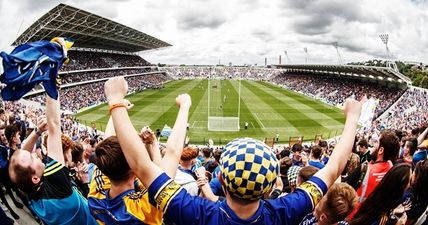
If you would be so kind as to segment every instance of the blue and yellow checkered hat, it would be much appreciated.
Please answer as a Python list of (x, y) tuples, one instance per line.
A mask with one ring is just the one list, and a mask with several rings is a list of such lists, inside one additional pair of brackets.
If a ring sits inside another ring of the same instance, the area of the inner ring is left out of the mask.
[(271, 148), (262, 142), (249, 138), (239, 138), (233, 140), (226, 145), (220, 160), (220, 165), (221, 175), (225, 186), (229, 193), (236, 197), (243, 199), (252, 200), (260, 199), (263, 195), (269, 191), (275, 182), (279, 173), (279, 167), (277, 159)]
[(287, 178), (289, 182), (290, 187), (291, 186), (294, 185), (292, 186), (297, 186), (297, 180), (299, 172), (300, 171), (302, 167), (298, 166), (292, 166), (288, 169), (287, 174)]

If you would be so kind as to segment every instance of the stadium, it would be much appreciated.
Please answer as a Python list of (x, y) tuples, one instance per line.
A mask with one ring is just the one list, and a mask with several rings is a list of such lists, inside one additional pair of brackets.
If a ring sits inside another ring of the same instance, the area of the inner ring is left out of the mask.
[[(175, 67), (157, 68), (135, 54), (135, 52), (171, 46), (169, 44), (120, 24), (74, 8), (60, 5), (41, 18), (15, 41), (15, 45), (42, 39), (48, 39), (58, 36), (67, 36), (75, 40), (75, 51), (70, 51), (71, 63), (65, 66), (60, 74), (64, 78), (62, 88), (66, 96), (74, 96), (64, 102), (63, 109), (77, 117), (79, 121), (88, 126), (93, 124), (101, 131), (108, 122), (107, 106), (99, 103), (105, 102), (102, 93), (97, 94), (79, 95), (86, 100), (88, 95), (94, 98), (86, 102), (77, 99), (76, 93), (85, 90), (102, 91), (102, 82), (115, 75), (120, 74), (133, 81), (131, 91), (161, 86), (166, 88), (146, 91), (130, 96), (131, 101), (138, 103), (131, 113), (138, 130), (149, 125), (153, 130), (162, 129), (165, 125), (172, 127), (177, 110), (173, 103), (175, 96), (186, 91), (190, 93), (196, 107), (192, 111), (189, 122), (189, 138), (193, 144), (206, 144), (210, 138), (220, 146), (237, 137), (246, 136), (261, 139), (274, 139), (278, 134), (283, 144), (293, 138), (303, 137), (306, 141), (314, 140), (315, 136), (322, 136), (328, 139), (339, 135), (343, 127), (344, 119), (339, 109), (330, 106), (342, 103), (325, 104), (304, 96), (274, 87), (281, 85), (281, 79), (294, 73), (303, 74), (302, 72), (315, 76), (336, 76), (340, 79), (349, 80), (367, 77), (366, 82), (372, 84), (394, 85), (398, 91), (402, 89), (401, 83), (408, 83), (409, 79), (391, 69), (350, 66), (336, 66), (328, 67), (320, 65), (294, 65), (278, 66), (274, 69), (227, 67)], [(221, 124), (217, 131), (209, 131), (208, 126), (209, 111), (220, 117), (236, 117), (239, 124), (231, 124), (234, 128)], [(44, 91), (40, 90), (29, 93), (26, 98), (32, 100), (45, 101), (39, 97)], [(101, 27), (113, 35), (94, 36)], [(221, 80), (219, 84), (208, 86), (207, 78)], [(113, 26), (119, 26), (120, 35), (109, 31)], [(220, 109), (221, 102), (224, 96), (228, 97), (226, 104)], [(45, 28), (35, 31), (39, 24), (44, 24)], [(59, 12), (61, 16), (57, 19), (50, 19)], [(237, 86), (236, 80), (247, 80)], [(100, 60), (93, 62), (87, 62), (88, 58)], [(394, 102), (386, 103), (383, 108), (387, 108)], [(85, 28), (78, 21), (86, 21)], [(92, 20), (96, 28), (89, 28)], [(180, 81), (184, 79), (191, 79), (197, 81)], [(265, 82), (269, 80), (277, 80), (280, 82)], [(238, 93), (241, 86), (242, 96)], [(215, 103), (210, 105), (208, 110), (208, 102)], [(249, 123), (246, 130), (244, 124)], [(390, 81), (383, 84), (382, 80)], [(391, 101), (397, 99), (391, 96)], [(69, 30), (57, 29), (62, 27)], [(71, 27), (69, 23), (77, 25)], [(368, 79), (375, 77), (373, 81)], [(240, 102), (241, 108), (237, 108)]]
[[(421, 140), (425, 140), (427, 119), (427, 89), (415, 86), (411, 77), (405, 75), (394, 60), (386, 60), (379, 65), (349, 64), (300, 64), (282, 63), (280, 55), (277, 63), (262, 66), (252, 65), (167, 65), (153, 64), (140, 56), (141, 52), (156, 51), (169, 48), (173, 45), (136, 29), (81, 9), (61, 3), (50, 10), (19, 35), (12, 45), (17, 46), (42, 40), (49, 41), (56, 37), (69, 37), (74, 43), (67, 56), (70, 61), (58, 71), (62, 134), (75, 143), (83, 146), (83, 158), (87, 157), (89, 163), (91, 155), (86, 156), (87, 150), (94, 154), (97, 144), (102, 143), (105, 134), (109, 133), (109, 120), (113, 109), (105, 93), (105, 83), (112, 78), (123, 76), (128, 86), (126, 97), (134, 106), (127, 111), (134, 128), (143, 135), (145, 127), (149, 126), (161, 146), (171, 148), (168, 143), (177, 136), (173, 133), (181, 111), (180, 103), (176, 99), (180, 94), (188, 93), (191, 99), (186, 126), (185, 145), (197, 149), (198, 159), (209, 158), (214, 164), (216, 152), (222, 153), (226, 144), (237, 138), (248, 137), (259, 141), (272, 149), (273, 154), (282, 165), (285, 157), (300, 165), (307, 166), (308, 161), (322, 162), (323, 167), (336, 145), (342, 147), (340, 142), (347, 129), (346, 99), (350, 98), (361, 102), (363, 107), (353, 142), (353, 152), (346, 163), (345, 172), (341, 173), (344, 180), (358, 167), (352, 167), (353, 154), (357, 155), (359, 165), (365, 154), (359, 150), (363, 139), (373, 150), (380, 140), (384, 129), (395, 130), (402, 149), (406, 149), (409, 142), (416, 141), (409, 164), (415, 167), (416, 153), (427, 153)], [(39, 116), (44, 115), (48, 104), (47, 89), (39, 85), (30, 90), (17, 102), (2, 101), (3, 112), (21, 123), (28, 134), (38, 131)], [(6, 203), (14, 198), (7, 190), (7, 201), (2, 195), (2, 202), (6, 204), (7, 216), (13, 217), (18, 224), (52, 224), (31, 207), (25, 211)], [(35, 141), (33, 148), (39, 148), (48, 141)], [(406, 162), (405, 150), (400, 150), (399, 160)], [(313, 153), (315, 146), (323, 147), (322, 154)], [(6, 133), (10, 124), (1, 118)], [(182, 154), (180, 164), (184, 168), (186, 164)], [(21, 134), (21, 142), (27, 144), (25, 135)], [(426, 200), (420, 200), (424, 211)], [(206, 149), (211, 153), (204, 156)], [(417, 224), (414, 218), (410, 224)], [(302, 162), (300, 155), (307, 160)], [(387, 37), (385, 44), (388, 52)], [(203, 164), (209, 170), (209, 164)], [(9, 140), (8, 148), (12, 148)]]

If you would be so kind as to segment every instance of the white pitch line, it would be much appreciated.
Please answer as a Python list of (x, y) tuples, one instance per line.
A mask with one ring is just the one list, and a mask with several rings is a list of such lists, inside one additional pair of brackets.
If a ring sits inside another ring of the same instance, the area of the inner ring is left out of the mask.
[(255, 128), (254, 124), (251, 122), (250, 122), (253, 128)]
[(194, 128), (195, 122), (196, 122), (195, 120), (192, 124), (191, 128)]
[(258, 119), (257, 113), (252, 113), (255, 117), (256, 119), (260, 124), (263, 129), (265, 128), (264, 124), (263, 124), (259, 118)]

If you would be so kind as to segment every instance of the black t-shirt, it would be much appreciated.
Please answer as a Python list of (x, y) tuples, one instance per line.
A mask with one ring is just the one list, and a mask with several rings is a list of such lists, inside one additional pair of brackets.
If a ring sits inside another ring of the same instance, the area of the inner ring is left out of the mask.
[(361, 165), (360, 165), (357, 167), (352, 171), (349, 174), (343, 181), (351, 186), (356, 190), (360, 187), (359, 179), (360, 179), (362, 171)]
[(287, 176), (281, 176), (281, 178), (283, 185), (282, 192), (285, 193), (283, 192), (290, 193), (291, 191), (291, 190)]
[(52, 159), (48, 157), (45, 158), (46, 163), (46, 167), (43, 175), (41, 187), (35, 194), (31, 194), (30, 197), (32, 200), (49, 199), (62, 199), (70, 196), (72, 192), (68, 168)]

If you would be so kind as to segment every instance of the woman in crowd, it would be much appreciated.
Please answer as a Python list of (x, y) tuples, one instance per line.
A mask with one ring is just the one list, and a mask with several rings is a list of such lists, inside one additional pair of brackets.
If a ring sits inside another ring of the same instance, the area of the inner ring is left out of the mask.
[(407, 225), (414, 224), (426, 209), (428, 205), (428, 190), (427, 186), (428, 182), (428, 160), (424, 160), (417, 163), (415, 169), (413, 173), (413, 178), (412, 185), (409, 191), (405, 195), (404, 201), (410, 199), (411, 204), (412, 202), (412, 206), (408, 212), (407, 210)]
[(409, 204), (400, 205), (400, 200), (404, 193), (410, 186), (412, 169), (410, 165), (406, 164), (398, 164), (388, 171), (385, 176), (368, 197), (361, 205), (361, 206), (350, 222), (350, 225), (394, 225), (392, 224), (400, 225), (404, 225), (407, 218), (405, 210), (408, 210)]

